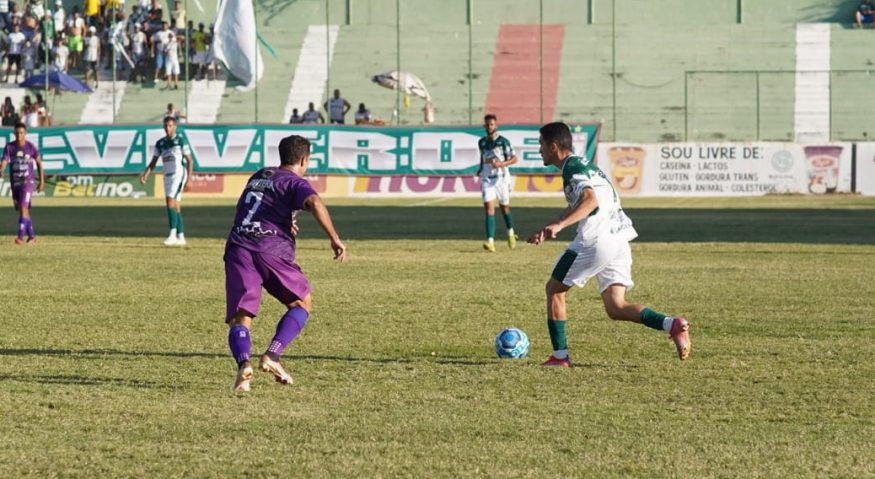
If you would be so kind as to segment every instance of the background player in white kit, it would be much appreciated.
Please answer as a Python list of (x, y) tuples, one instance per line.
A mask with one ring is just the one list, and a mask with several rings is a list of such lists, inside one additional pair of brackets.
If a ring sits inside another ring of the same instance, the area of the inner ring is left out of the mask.
[(483, 245), (484, 249), (490, 252), (495, 252), (494, 240), (496, 227), (495, 218), (495, 205), (498, 201), (506, 226), (508, 237), (508, 245), (511, 249), (515, 248), (518, 237), (514, 232), (513, 225), (513, 219), (510, 209), (510, 195), (513, 179), (509, 172), (508, 167), (518, 162), (511, 143), (497, 132), (497, 116), (488, 113), (484, 118), (484, 128), (487, 134), (478, 141), (478, 146), (480, 153), (480, 165), (477, 172), (480, 182), (482, 199), (486, 216), (486, 241)]
[(186, 244), (183, 221), (180, 202), (183, 191), (187, 191), (188, 182), (192, 175), (193, 163), (191, 156), (191, 151), (186, 139), (176, 132), (177, 122), (173, 116), (168, 116), (163, 119), (166, 136), (157, 141), (153, 151), (153, 158), (140, 178), (140, 183), (145, 184), (160, 157), (162, 161), (164, 176), (164, 186), (170, 233), (163, 243), (167, 246), (181, 246)]

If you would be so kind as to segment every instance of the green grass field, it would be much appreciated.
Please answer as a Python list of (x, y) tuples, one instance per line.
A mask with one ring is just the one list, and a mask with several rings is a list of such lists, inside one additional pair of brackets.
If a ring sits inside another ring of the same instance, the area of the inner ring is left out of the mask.
[[(694, 354), (681, 364), (667, 336), (638, 325), (612, 322), (605, 316), (593, 284), (569, 294), (569, 345), (576, 368), (562, 371), (537, 366), (551, 352), (544, 316), (543, 286), (571, 231), (559, 242), (485, 254), (480, 248), (483, 215), (476, 199), (419, 204), (415, 201), (327, 201), (352, 256), (348, 264), (335, 263), (313, 220), (304, 220), (298, 258), (314, 285), (315, 311), (301, 337), (287, 349), (285, 363), (296, 383), (284, 388), (259, 373), (248, 396), (230, 393), (235, 367), (227, 350), (222, 255), (224, 236), (234, 214), (231, 201), (185, 201), (188, 248), (164, 249), (165, 215), (160, 201), (69, 201), (38, 199), (33, 210), (40, 243), (30, 248), (12, 245), (15, 215), (5, 203), (0, 211), (0, 310), (3, 314), (0, 354), (0, 477), (872, 477), (875, 473), (875, 199), (841, 195), (833, 198), (781, 197), (751, 199), (628, 200), (624, 203), (641, 236), (633, 245), (635, 288), (629, 299), (690, 318)], [(524, 328), (533, 342), (529, 359), (516, 361), (495, 359), (491, 339), (504, 326)], [(560, 210), (561, 198), (514, 200), (519, 233), (528, 234)], [(253, 329), (253, 353), (265, 349), (283, 308), (266, 296)]]

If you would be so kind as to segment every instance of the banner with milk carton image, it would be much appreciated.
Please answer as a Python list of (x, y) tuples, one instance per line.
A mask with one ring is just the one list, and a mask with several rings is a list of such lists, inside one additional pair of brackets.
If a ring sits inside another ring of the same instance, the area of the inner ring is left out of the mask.
[(770, 194), (825, 194), (850, 192), (852, 184), (852, 148), (850, 143), (837, 143), (810, 145), (759, 142), (755, 143), (677, 143), (655, 144), (612, 143), (599, 145), (598, 164), (612, 180), (621, 196), (754, 196)]

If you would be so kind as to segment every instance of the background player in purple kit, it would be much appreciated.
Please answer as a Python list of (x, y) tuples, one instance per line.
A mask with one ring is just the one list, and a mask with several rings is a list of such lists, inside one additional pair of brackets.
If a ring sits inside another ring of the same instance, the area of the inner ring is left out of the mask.
[(25, 124), (18, 122), (14, 128), (15, 140), (5, 146), (0, 164), (0, 179), (8, 163), (10, 167), (11, 188), (14, 207), (19, 213), (19, 228), (15, 243), (24, 244), (24, 236), (27, 235), (27, 244), (35, 244), (36, 238), (30, 213), (32, 195), (35, 188), (34, 168), (35, 166), (39, 177), (39, 182), (36, 186), (36, 191), (43, 192), (45, 184), (44, 173), (37, 148), (30, 142), (26, 140), (27, 130)]
[(251, 176), (238, 201), (234, 223), (228, 238), (224, 256), (226, 276), (226, 321), (229, 325), (229, 347), (238, 367), (234, 391), (249, 391), (253, 370), (250, 360), (251, 343), (250, 330), (251, 324), (259, 309), (262, 288), (289, 308), (277, 325), (275, 334), (267, 350), (260, 359), (260, 369), (271, 373), (280, 384), (292, 384), (292, 378), (283, 368), (279, 360), (284, 349), (300, 332), (306, 323), (312, 306), (310, 283), (295, 261), (295, 237), (297, 230), (294, 218), (300, 209), (311, 212), (330, 240), (335, 259), (345, 261), (347, 250), (334, 229), (328, 210), (316, 192), (303, 177), (308, 167), (310, 155), (310, 142), (301, 136), (293, 135), (283, 139), (279, 144), (280, 166), (263, 168)]

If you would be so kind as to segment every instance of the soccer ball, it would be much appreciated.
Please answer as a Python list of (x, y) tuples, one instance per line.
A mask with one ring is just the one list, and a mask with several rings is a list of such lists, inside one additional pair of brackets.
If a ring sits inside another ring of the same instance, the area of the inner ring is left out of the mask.
[(525, 332), (517, 328), (506, 328), (497, 335), (494, 342), (497, 355), (501, 358), (510, 358), (517, 359), (526, 357), (529, 349), (529, 340)]

